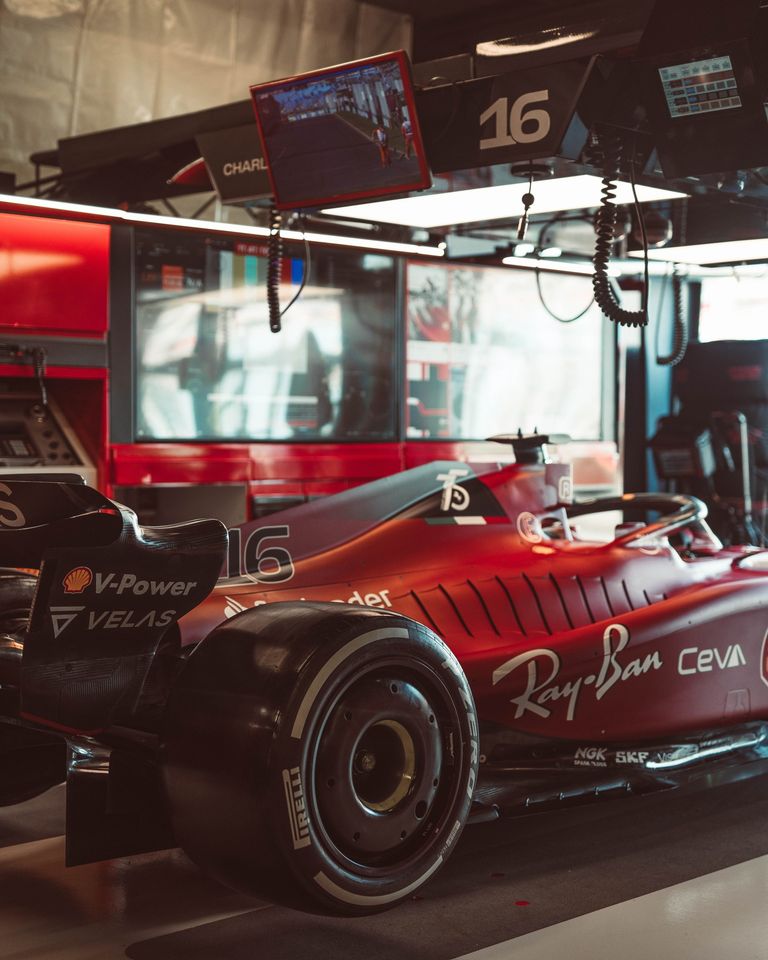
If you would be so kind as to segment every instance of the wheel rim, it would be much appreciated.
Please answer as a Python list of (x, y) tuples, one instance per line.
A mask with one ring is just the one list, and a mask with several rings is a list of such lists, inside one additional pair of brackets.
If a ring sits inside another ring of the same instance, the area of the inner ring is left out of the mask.
[(356, 796), (361, 805), (372, 812), (385, 814), (392, 813), (407, 796), (416, 781), (416, 754), (414, 741), (407, 728), (397, 720), (383, 719), (369, 726), (361, 736), (353, 759), (352, 785)]
[(451, 718), (436, 689), (416, 674), (383, 669), (352, 680), (337, 697), (317, 738), (313, 780), (317, 815), (312, 819), (330, 847), (357, 865), (378, 868), (397, 865), (417, 853), (437, 819), (444, 814), (451, 790), (443, 782), (444, 742), (453, 741)]

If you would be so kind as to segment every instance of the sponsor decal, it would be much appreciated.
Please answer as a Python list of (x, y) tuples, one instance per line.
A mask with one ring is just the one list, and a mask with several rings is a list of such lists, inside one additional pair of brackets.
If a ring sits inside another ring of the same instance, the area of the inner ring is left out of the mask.
[(310, 845), (309, 824), (304, 797), (300, 771), (298, 767), (283, 769), (282, 774), (292, 840), (294, 850), (299, 849)]
[(574, 760), (574, 764), (580, 766), (607, 767), (607, 762), (606, 756), (607, 748), (603, 747), (580, 747), (575, 751)]
[[(249, 608), (234, 598), (230, 597), (225, 597), (226, 604), (224, 610), (224, 616), (228, 619)], [(262, 605), (266, 602), (264, 601), (258, 600), (253, 603), (254, 607)]]
[(53, 606), (49, 609), (53, 631), (54, 639), (58, 637), (77, 617), (86, 608), (83, 606)]
[(610, 624), (603, 633), (603, 654), (598, 671), (580, 675), (561, 684), (556, 683), (561, 669), (561, 659), (555, 651), (545, 648), (526, 651), (506, 661), (493, 672), (493, 685), (512, 677), (517, 678), (525, 677), (525, 689), (509, 701), (516, 706), (514, 719), (519, 719), (528, 713), (545, 720), (552, 715), (552, 705), (564, 700), (567, 704), (566, 721), (572, 721), (583, 696), (589, 695), (596, 701), (600, 701), (615, 687), (659, 669), (664, 665), (659, 651), (629, 659), (619, 656), (629, 644), (630, 632), (623, 624)]
[[(376, 592), (362, 593), (356, 589), (348, 599), (332, 598), (329, 602), (385, 608), (391, 608), (392, 604), (389, 595), (391, 591), (387, 589), (382, 589)], [(225, 596), (224, 616), (228, 619), (237, 614), (250, 608), (234, 597)], [(270, 602), (262, 599), (252, 601), (251, 607), (257, 607)], [(308, 598), (303, 596), (295, 599), (301, 601), (325, 599), (320, 597)], [(283, 600), (283, 597), (278, 596), (276, 600)]]
[(469, 469), (453, 468), (446, 473), (438, 474), (435, 479), (443, 483), (443, 491), (441, 501), (441, 510), (445, 512), (451, 509), (462, 511), (468, 508), (470, 501), (470, 494), (465, 488), (459, 485), (458, 481), (469, 474)]
[(708, 648), (689, 647), (682, 650), (678, 658), (678, 674), (683, 675), (690, 675), (711, 672), (716, 669), (722, 670), (731, 669), (746, 665), (746, 660), (741, 645), (736, 643), (728, 645), (723, 652), (718, 647)]
[(223, 175), (226, 177), (261, 171), (266, 172), (267, 168), (266, 162), (263, 157), (256, 157), (248, 159), (224, 163), (222, 169)]
[(543, 535), (540, 523), (537, 517), (533, 514), (527, 511), (523, 511), (518, 516), (516, 522), (516, 527), (521, 538), (530, 543), (537, 544), (542, 541)]
[(570, 504), (573, 500), (573, 489), (572, 478), (566, 475), (560, 477), (558, 480), (558, 502), (565, 504)]
[(118, 595), (128, 593), (136, 596), (153, 595), (187, 596), (197, 585), (197, 581), (139, 579), (135, 574), (129, 573), (122, 574), (119, 578), (115, 573), (95, 573), (95, 589), (97, 594), (101, 594), (108, 590), (113, 591)]
[(606, 768), (612, 760), (618, 765), (639, 764), (644, 763), (650, 755), (650, 751), (624, 750), (610, 751), (608, 747), (589, 746), (577, 748), (574, 755), (574, 765)]
[(78, 566), (69, 571), (63, 578), (62, 583), (65, 593), (70, 594), (80, 594), (93, 582), (93, 574), (90, 568), (83, 566)]
[(622, 751), (617, 751), (615, 758), (617, 764), (638, 764), (645, 763), (651, 753), (647, 751), (639, 751), (626, 750)]
[[(0, 525), (7, 527), (14, 528), (24, 527), (27, 521), (21, 509), (9, 500), (4, 500), (0, 499)], [(0, 483), (0, 492), (7, 497), (12, 495), (11, 488), (4, 483)]]
[(99, 612), (91, 611), (88, 616), (87, 629), (91, 630), (102, 629), (106, 630), (123, 629), (131, 629), (143, 627), (164, 627), (171, 623), (176, 613), (174, 609), (162, 611), (152, 610), (139, 613), (134, 610), (110, 610)]
[[(171, 623), (176, 613), (175, 609), (161, 611), (155, 610), (139, 612), (132, 610), (89, 611), (83, 628), (89, 631), (100, 630), (132, 629), (146, 627), (164, 627)], [(51, 606), (50, 614), (55, 639), (87, 608), (81, 605), (68, 605), (66, 606)]]

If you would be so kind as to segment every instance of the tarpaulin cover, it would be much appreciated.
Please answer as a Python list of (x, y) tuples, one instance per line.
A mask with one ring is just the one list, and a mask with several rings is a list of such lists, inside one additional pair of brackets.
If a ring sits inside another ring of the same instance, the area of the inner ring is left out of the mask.
[(394, 49), (411, 48), (410, 18), (354, 0), (85, 0), (0, 0), (0, 170), (14, 170), (21, 180), (32, 179), (29, 153), (55, 148), (58, 138), (185, 113), (246, 98), (249, 85)]

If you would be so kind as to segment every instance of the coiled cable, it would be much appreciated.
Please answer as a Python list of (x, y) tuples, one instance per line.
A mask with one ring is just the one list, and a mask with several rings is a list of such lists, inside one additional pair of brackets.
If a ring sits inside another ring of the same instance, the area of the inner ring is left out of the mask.
[(685, 355), (689, 340), (689, 330), (683, 304), (683, 282), (676, 270), (672, 276), (672, 280), (674, 315), (673, 339), (671, 352), (664, 356), (657, 354), (657, 364), (664, 366), (674, 366), (680, 363)]
[(630, 311), (621, 307), (611, 286), (608, 271), (615, 235), (618, 210), (614, 202), (617, 190), (617, 182), (620, 173), (623, 149), (623, 139), (616, 133), (604, 133), (600, 139), (603, 157), (603, 172), (600, 207), (595, 218), (595, 243), (593, 285), (595, 302), (609, 319), (623, 326), (646, 326), (648, 322), (647, 300), (648, 296), (648, 269), (647, 244), (644, 223), (637, 199), (634, 180), (634, 161), (630, 165), (630, 169), (635, 205), (643, 236), (646, 281), (644, 286), (642, 305), (640, 311)]
[(282, 220), (280, 212), (274, 207), (270, 208), (269, 225), (268, 250), (268, 263), (266, 287), (270, 329), (274, 334), (281, 331), (281, 315), (279, 295), (280, 273), (281, 273), (283, 241), (280, 232)]

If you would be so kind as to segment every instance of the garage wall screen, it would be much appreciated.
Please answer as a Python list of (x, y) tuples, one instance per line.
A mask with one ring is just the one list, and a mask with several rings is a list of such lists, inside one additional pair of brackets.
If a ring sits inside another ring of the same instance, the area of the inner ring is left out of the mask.
[[(392, 257), (314, 248), (307, 285), (285, 316), (281, 334), (270, 333), (266, 297), (266, 246), (223, 239), (146, 232), (136, 235), (136, 410), (137, 440), (390, 440), (396, 437), (395, 356), (396, 268)], [(287, 257), (282, 260), (281, 303), (286, 306), (302, 281), (304, 259)]]
[[(265, 245), (232, 238), (194, 236), (168, 231), (137, 231), (135, 248), (136, 440), (299, 441), (476, 440), (517, 429), (565, 432), (578, 439), (602, 438), (605, 320), (594, 305), (575, 323), (559, 323), (544, 308), (534, 276), (527, 270), (397, 261), (393, 257), (314, 246), (307, 285), (285, 316), (281, 334), (269, 331), (266, 295), (267, 251)], [(589, 277), (552, 274), (540, 278), (541, 293), (551, 311), (565, 317), (591, 302)], [(304, 269), (302, 248), (282, 260), (281, 303), (287, 304), (300, 285)]]
[(407, 273), (407, 437), (416, 438), (478, 439), (519, 429), (567, 433), (578, 439), (601, 438), (604, 317), (594, 303), (580, 319), (569, 323), (558, 322), (545, 309), (544, 302), (554, 314), (568, 319), (590, 303), (592, 294), (590, 277), (553, 273), (540, 276), (539, 288), (532, 270), (411, 263)]

